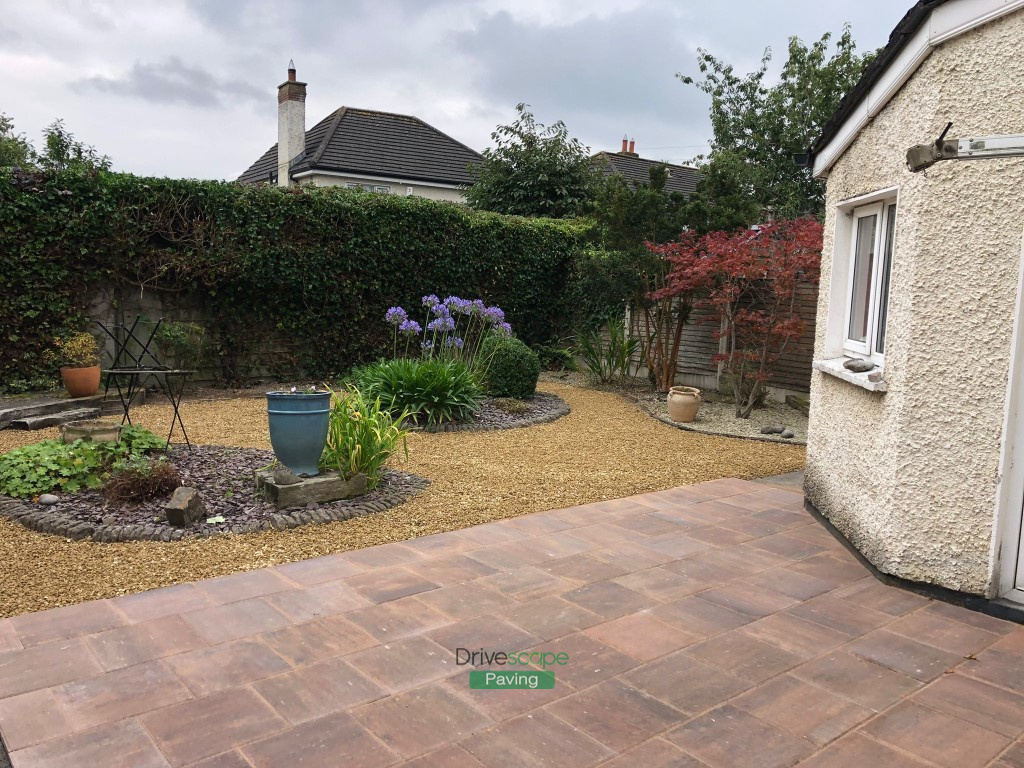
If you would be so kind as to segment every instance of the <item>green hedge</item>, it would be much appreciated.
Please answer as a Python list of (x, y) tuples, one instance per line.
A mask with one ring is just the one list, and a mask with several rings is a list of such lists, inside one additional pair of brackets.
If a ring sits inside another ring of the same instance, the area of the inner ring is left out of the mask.
[(568, 290), (586, 234), (582, 223), (508, 217), (418, 198), (361, 193), (337, 188), (293, 188), (244, 187), (233, 183), (146, 178), (102, 172), (37, 176), (0, 168), (0, 388), (23, 389), (49, 374), (40, 360), (54, 334), (84, 325), (88, 303), (100, 285), (157, 292), (170, 304), (202, 306), (222, 378), (238, 381), (251, 366), (253, 334), (270, 333), (294, 338), (294, 354), (275, 368), (293, 375), (322, 376), (340, 372), (387, 352), (390, 338), (382, 316), (391, 305), (417, 306), (423, 294), (477, 296), (503, 307), (518, 336), (530, 344), (546, 342), (568, 331), (572, 290)]

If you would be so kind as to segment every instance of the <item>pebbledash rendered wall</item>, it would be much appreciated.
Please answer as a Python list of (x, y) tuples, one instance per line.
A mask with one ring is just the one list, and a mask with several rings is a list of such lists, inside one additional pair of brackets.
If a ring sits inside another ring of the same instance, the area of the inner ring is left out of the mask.
[(1024, 58), (1019, 55), (1024, 33), (1024, 12), (1016, 12), (940, 45), (834, 165), (827, 178), (827, 210), (814, 359), (836, 356), (826, 345), (834, 230), (838, 203), (893, 186), (899, 189), (884, 370), (887, 393), (873, 393), (819, 371), (813, 372), (805, 495), (881, 572), (993, 598), (993, 538), (996, 494), (1024, 218), (1024, 159), (941, 162), (916, 175), (904, 167), (907, 148), (934, 139), (949, 120), (955, 123), (950, 136), (1024, 133)]

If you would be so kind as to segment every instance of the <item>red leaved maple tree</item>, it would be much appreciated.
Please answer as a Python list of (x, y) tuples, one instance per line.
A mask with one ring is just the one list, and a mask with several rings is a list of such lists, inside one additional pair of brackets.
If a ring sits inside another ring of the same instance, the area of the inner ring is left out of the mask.
[[(699, 239), (687, 232), (675, 243), (647, 246), (670, 266), (663, 285), (648, 293), (651, 302), (685, 300), (688, 306), (707, 306), (713, 308), (721, 321), (721, 328), (714, 332), (715, 339), (726, 339), (725, 350), (713, 358), (731, 378), (737, 418), (748, 418), (754, 406), (762, 397), (776, 363), (790, 345), (800, 338), (806, 326), (796, 309), (797, 287), (801, 282), (818, 283), (822, 242), (822, 225), (812, 217), (772, 221), (755, 229), (732, 232), (711, 232)], [(676, 344), (671, 368), (659, 372), (671, 385), (682, 329), (680, 325), (668, 341)]]

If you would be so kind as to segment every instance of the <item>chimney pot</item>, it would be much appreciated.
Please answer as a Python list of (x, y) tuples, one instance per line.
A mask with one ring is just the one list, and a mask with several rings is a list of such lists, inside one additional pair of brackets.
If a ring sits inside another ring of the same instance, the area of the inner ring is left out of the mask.
[(628, 141), (627, 136), (624, 135), (622, 139), (621, 152), (624, 152), (623, 153), (627, 151), (627, 145)]
[(628, 152), (631, 153), (635, 153), (635, 141), (631, 138), (629, 142)]
[(289, 60), (288, 69), (288, 75), (287, 79), (292, 82), (296, 81), (296, 72), (295, 65), (293, 60)]

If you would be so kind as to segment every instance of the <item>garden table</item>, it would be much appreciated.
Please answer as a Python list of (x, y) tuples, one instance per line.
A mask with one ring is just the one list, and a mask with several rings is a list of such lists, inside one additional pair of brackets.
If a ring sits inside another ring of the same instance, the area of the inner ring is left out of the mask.
[(140, 368), (113, 368), (102, 371), (108, 376), (107, 392), (112, 382), (116, 388), (123, 411), (121, 423), (132, 424), (129, 412), (134, 397), (143, 387), (150, 376), (154, 378), (160, 391), (169, 401), (173, 409), (172, 419), (167, 440), (169, 447), (175, 423), (179, 424), (187, 446), (190, 451), (192, 447), (180, 415), (180, 404), (188, 378), (195, 373), (196, 370)]

